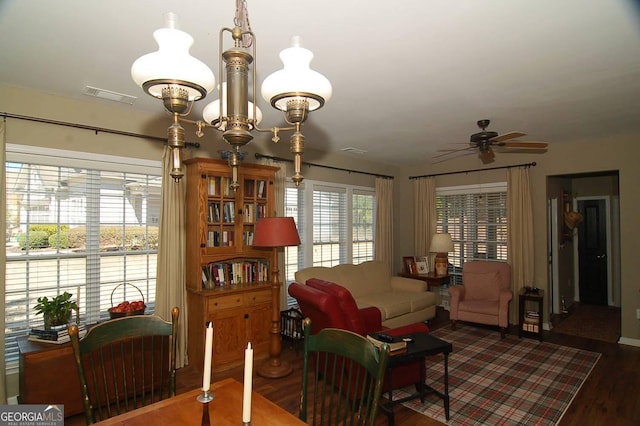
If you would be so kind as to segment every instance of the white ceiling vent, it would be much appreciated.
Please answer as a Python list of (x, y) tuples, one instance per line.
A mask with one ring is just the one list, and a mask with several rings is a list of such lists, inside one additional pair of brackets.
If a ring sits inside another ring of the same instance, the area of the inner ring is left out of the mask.
[(83, 93), (86, 95), (100, 98), (127, 104), (132, 105), (138, 97), (119, 93), (103, 89), (97, 88), (90, 86), (86, 86)]
[(356, 154), (363, 154), (368, 152), (368, 151), (361, 149), (353, 147), (345, 147), (347, 148), (342, 148), (341, 151)]

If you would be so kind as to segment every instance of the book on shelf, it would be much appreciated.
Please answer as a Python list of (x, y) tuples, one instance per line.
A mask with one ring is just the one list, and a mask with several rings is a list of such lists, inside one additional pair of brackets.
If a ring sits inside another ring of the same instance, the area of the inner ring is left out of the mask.
[(208, 289), (230, 285), (238, 285), (269, 281), (269, 262), (265, 259), (244, 259), (234, 261), (210, 263), (202, 267), (202, 284), (203, 288)]
[[(51, 327), (50, 329), (38, 328), (32, 328), (29, 333), (28, 338), (29, 341), (45, 342), (46, 343), (62, 344), (70, 341), (70, 337), (68, 333), (67, 324), (59, 326)], [(86, 334), (87, 330), (85, 324), (78, 325), (79, 333), (79, 337), (81, 338)]]
[(406, 341), (399, 337), (392, 337), (392, 342), (386, 341), (381, 337), (379, 333), (371, 333), (366, 336), (368, 340), (372, 342), (377, 347), (381, 347), (383, 343), (387, 343), (391, 352), (397, 351), (399, 350), (406, 349), (407, 343)]

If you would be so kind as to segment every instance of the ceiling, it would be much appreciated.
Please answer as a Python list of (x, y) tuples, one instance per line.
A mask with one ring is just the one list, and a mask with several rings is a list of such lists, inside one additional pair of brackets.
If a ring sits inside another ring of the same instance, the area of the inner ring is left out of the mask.
[[(490, 130), (502, 133), (517, 130), (528, 134), (524, 139), (556, 144), (640, 133), (640, 15), (637, 3), (630, 0), (537, 0), (399, 0), (247, 0), (251, 27), (257, 38), (258, 83), (282, 65), (277, 56), (295, 34), (303, 37), (304, 46), (315, 52), (311, 67), (326, 76), (333, 84), (333, 96), (320, 111), (313, 112), (303, 128), (307, 148), (336, 152), (349, 147), (367, 151), (357, 157), (398, 166), (422, 164), (453, 144), (468, 142), (470, 134), (478, 131), (476, 120), (491, 118)], [(206, 63), (218, 75), (218, 31), (233, 24), (235, 0), (79, 1), (0, 0), (0, 83), (86, 100), (85, 85), (138, 97), (133, 104), (120, 107), (166, 114), (160, 102), (148, 96), (131, 80), (130, 66), (137, 57), (158, 49), (151, 32), (164, 26), (163, 13), (174, 12), (180, 17), (180, 28), (195, 37), (191, 54)], [(265, 115), (262, 128), (282, 124), (282, 116), (259, 98), (258, 104)], [(220, 96), (215, 92), (195, 105), (192, 117), (197, 120), (204, 105)], [(115, 101), (95, 99), (112, 105)]]

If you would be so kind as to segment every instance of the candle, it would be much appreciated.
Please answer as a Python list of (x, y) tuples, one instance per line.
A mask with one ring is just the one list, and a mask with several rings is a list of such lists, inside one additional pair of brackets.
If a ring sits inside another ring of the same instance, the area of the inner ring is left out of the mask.
[(205, 392), (208, 392), (210, 388), (211, 366), (212, 356), (213, 332), (213, 326), (212, 322), (208, 322), (206, 330), (205, 348), (204, 365), (204, 369), (202, 390)]
[(249, 342), (245, 351), (244, 385), (243, 402), (243, 422), (248, 424), (251, 420), (251, 402), (252, 380), (253, 356), (253, 350), (251, 347), (251, 343)]

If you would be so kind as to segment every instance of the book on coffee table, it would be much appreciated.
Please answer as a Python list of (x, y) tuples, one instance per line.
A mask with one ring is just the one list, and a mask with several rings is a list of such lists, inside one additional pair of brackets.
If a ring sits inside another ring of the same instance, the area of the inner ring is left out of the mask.
[(399, 337), (393, 337), (393, 341), (389, 342), (381, 339), (378, 333), (371, 333), (366, 336), (368, 340), (372, 342), (377, 347), (381, 347), (385, 343), (389, 344), (390, 351), (395, 351), (405, 349), (407, 345), (407, 342), (403, 340)]

